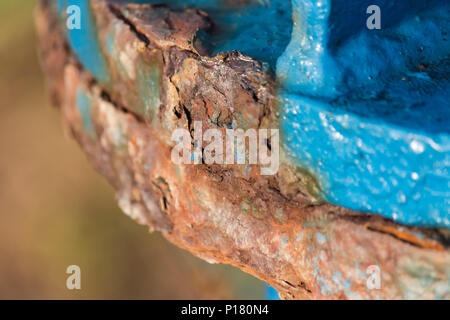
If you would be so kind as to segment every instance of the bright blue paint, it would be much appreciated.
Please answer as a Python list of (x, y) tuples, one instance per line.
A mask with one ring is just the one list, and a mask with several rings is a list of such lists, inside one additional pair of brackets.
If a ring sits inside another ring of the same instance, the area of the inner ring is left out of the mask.
[[(406, 1), (378, 0), (361, 0), (357, 1), (337, 0), (292, 0), (295, 24), (290, 44), (277, 63), (277, 75), (282, 80), (286, 90), (319, 97), (332, 97), (352, 93), (355, 88), (370, 86), (370, 90), (379, 90), (386, 80), (412, 70), (421, 62), (429, 63), (441, 61), (444, 56), (448, 54), (448, 45), (441, 33), (449, 28), (448, 0), (410, 0)], [(367, 30), (366, 25), (366, 8), (370, 5), (377, 5), (381, 7), (382, 30)]]
[(268, 285), (266, 285), (266, 299), (269, 300), (280, 300), (278, 292), (272, 287)]
[[(57, 9), (61, 17), (62, 25), (66, 31), (69, 44), (83, 66), (99, 81), (106, 84), (110, 78), (106, 60), (103, 54), (101, 47), (97, 38), (96, 24), (90, 6), (89, 0), (56, 0)], [(81, 29), (68, 30), (66, 27), (66, 23), (67, 15), (66, 10), (71, 5), (78, 5), (81, 10)]]
[[(376, 213), (403, 223), (428, 227), (450, 227), (450, 114), (448, 73), (450, 68), (450, 48), (445, 31), (450, 30), (449, 5), (447, 1), (358, 1), (355, 5), (345, 0), (340, 1), (294, 0), (294, 12), (299, 23), (295, 26), (293, 38), (286, 51), (278, 61), (277, 73), (283, 87), (280, 97), (283, 108), (281, 123), (284, 142), (293, 161), (310, 170), (320, 182), (326, 201), (353, 209)], [(382, 30), (370, 31), (365, 28), (365, 9), (369, 4), (380, 4), (382, 15)], [(319, 2), (323, 5), (320, 10), (316, 7)]]
[[(325, 197), (330, 202), (355, 209), (378, 213), (404, 223), (428, 226), (443, 225), (449, 227), (448, 221), (450, 204), (448, 170), (450, 162), (449, 153), (450, 138), (447, 134), (433, 135), (425, 135), (390, 124), (381, 123), (376, 120), (366, 119), (350, 113), (334, 111), (330, 113), (329, 105), (319, 103), (314, 100), (291, 95), (283, 95), (285, 107), (282, 124), (282, 128), (289, 154), (304, 166), (309, 168), (321, 183)], [(422, 153), (416, 153), (421, 150), (422, 145), (424, 150)]]

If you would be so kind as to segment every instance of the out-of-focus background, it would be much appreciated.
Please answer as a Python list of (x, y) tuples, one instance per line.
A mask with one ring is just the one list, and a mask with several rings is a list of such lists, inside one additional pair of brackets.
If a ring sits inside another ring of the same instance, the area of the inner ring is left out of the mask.
[[(122, 213), (115, 203), (113, 190), (101, 176), (94, 171), (77, 145), (63, 129), (58, 110), (50, 105), (46, 93), (44, 79), (38, 63), (33, 16), (36, 1), (10, 0), (0, 0), (0, 299), (259, 299), (264, 297), (263, 283), (233, 267), (220, 265), (210, 265), (168, 243), (159, 233), (149, 234), (147, 228), (138, 225)], [(81, 290), (67, 290), (66, 285), (66, 268), (73, 264), (81, 266)]]

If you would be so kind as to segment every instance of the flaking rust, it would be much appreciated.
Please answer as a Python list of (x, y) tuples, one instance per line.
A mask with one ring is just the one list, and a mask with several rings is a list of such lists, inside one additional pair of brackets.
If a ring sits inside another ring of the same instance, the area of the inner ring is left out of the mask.
[[(65, 124), (93, 164), (115, 186), (118, 204), (124, 212), (140, 223), (160, 232), (170, 241), (209, 262), (231, 264), (267, 282), (278, 290), (283, 299), (349, 299), (450, 298), (448, 279), (450, 272), (450, 260), (447, 231), (402, 226), (383, 218), (353, 211), (321, 202), (318, 196), (319, 187), (311, 175), (282, 159), (279, 172), (273, 176), (260, 176), (258, 166), (176, 165), (171, 160), (171, 132), (177, 128), (192, 130), (193, 121), (202, 121), (204, 128), (217, 128), (223, 130), (235, 124), (245, 129), (278, 127), (278, 116), (274, 82), (270, 73), (262, 64), (238, 52), (229, 52), (210, 57), (195, 36), (199, 30), (207, 30), (212, 22), (206, 13), (196, 10), (171, 10), (166, 6), (128, 5), (101, 0), (91, 2), (92, 13), (97, 22), (97, 37), (108, 65), (110, 80), (103, 82), (94, 79), (78, 60), (68, 44), (52, 1), (41, 1), (36, 16), (42, 62), (54, 103), (60, 107)], [(381, 289), (369, 290), (367, 286), (367, 267), (377, 264), (381, 271)]]

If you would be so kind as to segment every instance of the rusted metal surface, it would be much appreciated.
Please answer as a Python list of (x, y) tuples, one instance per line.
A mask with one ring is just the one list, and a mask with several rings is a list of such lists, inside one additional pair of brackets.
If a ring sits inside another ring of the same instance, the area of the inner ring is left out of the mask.
[[(450, 260), (447, 231), (402, 226), (388, 220), (323, 203), (317, 197), (317, 185), (310, 175), (290, 164), (283, 156), (278, 175), (261, 177), (257, 166), (178, 165), (171, 162), (171, 134), (177, 127), (192, 130), (193, 121), (203, 121), (203, 127), (225, 129), (234, 123), (243, 129), (277, 127), (278, 115), (272, 76), (258, 62), (237, 52), (209, 57), (200, 41), (193, 41), (196, 31), (209, 28), (211, 21), (204, 12), (194, 10), (172, 11), (166, 6), (119, 5), (100, 0), (92, 2), (93, 13), (97, 22), (99, 43), (104, 51), (111, 77), (109, 81), (100, 84), (83, 68), (70, 50), (51, 1), (41, 1), (36, 18), (43, 67), (48, 77), (50, 92), (55, 104), (60, 106), (65, 124), (95, 166), (117, 190), (117, 202), (124, 212), (138, 222), (162, 233), (170, 241), (209, 262), (234, 265), (274, 286), (284, 299), (425, 298), (450, 298), (449, 286)], [(378, 265), (381, 270), (381, 290), (368, 290), (366, 269), (369, 265)]]

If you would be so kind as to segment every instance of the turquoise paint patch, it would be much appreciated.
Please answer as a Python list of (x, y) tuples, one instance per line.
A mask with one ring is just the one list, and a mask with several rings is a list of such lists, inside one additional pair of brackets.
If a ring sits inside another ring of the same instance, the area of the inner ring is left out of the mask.
[(269, 300), (280, 300), (278, 292), (272, 287), (268, 285), (266, 285), (266, 299)]
[(106, 52), (118, 71), (118, 75), (121, 81), (131, 81), (134, 85), (130, 87), (127, 96), (127, 105), (139, 114), (149, 120), (153, 120), (158, 113), (161, 102), (161, 90), (162, 66), (158, 56), (152, 57), (143, 56), (134, 58), (129, 57), (126, 50), (117, 50), (115, 40), (119, 36), (116, 32), (116, 26), (108, 34), (106, 38)]
[(95, 137), (95, 131), (94, 126), (92, 121), (92, 117), (91, 113), (92, 109), (92, 100), (90, 96), (84, 92), (82, 88), (78, 88), (77, 93), (77, 97), (76, 101), (83, 125), (86, 131), (91, 137)]
[[(61, 23), (66, 31), (69, 44), (71, 48), (76, 55), (82, 65), (86, 69), (101, 83), (109, 83), (110, 77), (108, 66), (97, 37), (97, 32), (96, 23), (91, 10), (90, 1), (88, 0), (55, 0), (57, 9), (61, 18)], [(67, 15), (66, 9), (72, 5), (76, 5), (80, 8), (81, 14), (81, 29), (76, 29), (68, 30), (66, 25)]]
[(142, 64), (137, 68), (137, 76), (136, 83), (138, 91), (138, 94), (141, 105), (137, 111), (140, 113), (145, 115), (147, 119), (152, 119), (158, 114), (159, 108), (161, 104), (160, 96), (161, 92), (161, 67), (158, 63), (148, 64)]

